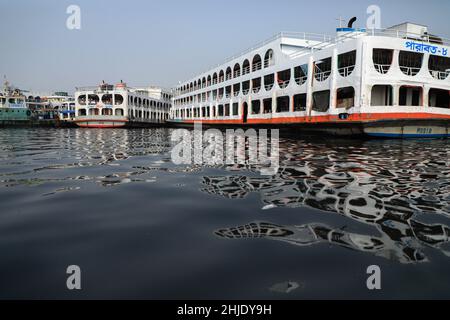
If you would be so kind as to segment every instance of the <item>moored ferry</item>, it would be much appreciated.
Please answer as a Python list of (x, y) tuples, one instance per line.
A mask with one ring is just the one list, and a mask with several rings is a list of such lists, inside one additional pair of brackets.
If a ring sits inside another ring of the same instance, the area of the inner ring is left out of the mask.
[(203, 125), (224, 126), (249, 126), (260, 125), (291, 126), (294, 131), (316, 131), (342, 135), (366, 135), (380, 137), (448, 137), (450, 133), (450, 40), (429, 34), (427, 26), (410, 23), (406, 23), (381, 30), (370, 30), (353, 27), (354, 17), (346, 28), (338, 28), (336, 37), (301, 33), (281, 33), (245, 52), (229, 59), (224, 63), (177, 86), (169, 122), (179, 125), (190, 125), (200, 121)]
[(97, 86), (91, 87), (77, 88), (75, 95), (75, 117), (74, 121), (79, 127), (108, 128), (146, 126), (158, 124), (163, 124), (168, 118), (171, 105), (171, 95), (169, 90), (165, 90), (157, 87), (137, 88), (132, 88), (121, 82), (115, 85), (111, 85), (104, 82)]
[(10, 86), (9, 82), (5, 79), (3, 90), (0, 94), (0, 125), (15, 125), (28, 124), (31, 118), (31, 111), (27, 108), (26, 97), (20, 89), (14, 88)]

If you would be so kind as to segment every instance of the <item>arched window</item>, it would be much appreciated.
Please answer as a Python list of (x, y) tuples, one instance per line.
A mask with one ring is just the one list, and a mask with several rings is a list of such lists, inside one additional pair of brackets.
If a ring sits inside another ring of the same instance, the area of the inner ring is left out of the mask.
[(237, 63), (236, 63), (233, 69), (233, 76), (234, 78), (239, 77), (241, 72), (240, 67), (241, 66)]
[(226, 70), (226, 78), (224, 79), (229, 80), (232, 78), (232, 72), (231, 67), (228, 67)]
[(219, 83), (223, 82), (224, 80), (224, 72), (222, 69), (219, 73)]
[(213, 85), (217, 84), (217, 80), (218, 78), (217, 73), (214, 73), (212, 79), (212, 83)]
[(119, 94), (116, 94), (114, 95), (115, 105), (120, 105), (122, 104), (124, 100), (123, 96)]
[[(86, 95), (80, 95), (78, 98), (78, 103), (81, 105), (86, 105)], [(36, 99), (35, 99), (36, 101), (38, 100)]]
[(242, 70), (242, 74), (244, 75), (250, 73), (250, 64), (249, 60), (245, 59), (247, 60), (244, 60)]
[(211, 84), (211, 75), (208, 75), (207, 80), (207, 86), (210, 86)]
[(104, 94), (102, 97), (102, 103), (104, 103), (106, 105), (112, 105), (112, 95), (110, 94)]
[(274, 53), (272, 49), (270, 49), (266, 52), (264, 60), (264, 68), (270, 67), (270, 66), (274, 65)]
[(254, 72), (261, 69), (262, 67), (261, 59), (260, 55), (256, 54), (258, 55), (255, 55), (252, 61), (252, 72)]

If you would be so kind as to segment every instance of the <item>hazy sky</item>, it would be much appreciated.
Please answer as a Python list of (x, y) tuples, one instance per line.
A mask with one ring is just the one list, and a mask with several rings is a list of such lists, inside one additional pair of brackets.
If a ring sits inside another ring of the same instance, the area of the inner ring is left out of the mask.
[[(298, 0), (151, 0), (147, 1), (129, 0), (116, 1), (110, 0), (28, 0), (0, 0), (0, 31), (1, 35), (0, 74), (4, 74), (18, 87), (35, 91), (50, 92), (64, 90), (72, 92), (75, 86), (94, 85), (104, 80), (114, 83), (122, 79), (132, 86), (137, 86), (153, 84), (170, 87), (199, 73), (229, 57), (281, 31), (301, 31), (334, 35), (338, 16), (348, 19), (356, 15), (359, 19), (356, 25), (364, 27), (367, 18), (366, 9), (371, 3), (381, 7), (382, 26), (386, 27), (406, 21), (429, 25), (431, 33), (450, 38), (450, 0), (344, 0), (336, 1), (312, 0), (308, 1)], [(81, 7), (81, 30), (70, 30), (66, 28), (66, 9), (71, 3)]]

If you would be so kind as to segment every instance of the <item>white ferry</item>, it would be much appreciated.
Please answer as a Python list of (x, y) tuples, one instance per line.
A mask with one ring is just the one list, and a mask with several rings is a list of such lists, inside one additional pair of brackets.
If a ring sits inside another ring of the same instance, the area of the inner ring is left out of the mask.
[(145, 126), (164, 123), (168, 118), (171, 105), (171, 96), (170, 91), (155, 87), (141, 88), (131, 88), (121, 81), (121, 82), (115, 85), (111, 85), (104, 82), (95, 87), (91, 87), (77, 88), (75, 95), (75, 117), (74, 122), (81, 127), (106, 128)]
[(406, 23), (381, 30), (369, 30), (352, 27), (357, 18), (352, 18), (347, 28), (338, 28), (336, 37), (301, 33), (281, 33), (245, 52), (229, 59), (224, 63), (177, 86), (170, 121), (178, 125), (191, 125), (196, 122), (201, 122), (205, 125), (237, 125), (241, 126), (260, 125), (293, 126), (300, 131), (318, 131), (342, 135), (357, 135), (362, 134), (381, 137), (448, 137), (450, 133), (450, 46), (450, 40), (431, 35), (426, 26), (410, 23)]

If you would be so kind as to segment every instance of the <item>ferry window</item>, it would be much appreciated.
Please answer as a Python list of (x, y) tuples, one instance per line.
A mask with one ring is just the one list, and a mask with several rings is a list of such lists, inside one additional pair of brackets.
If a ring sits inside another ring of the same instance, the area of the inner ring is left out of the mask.
[(264, 68), (270, 67), (270, 66), (274, 65), (274, 53), (272, 49), (270, 49), (266, 52), (264, 60)]
[(102, 111), (102, 115), (112, 115), (112, 109), (107, 108), (103, 108)]
[(250, 81), (248, 80), (249, 81), (244, 81), (242, 84), (242, 91), (243, 95), (247, 95), (249, 93), (250, 85)]
[(261, 104), (260, 100), (253, 100), (251, 104), (251, 105), (252, 114), (259, 114), (260, 112), (260, 108)]
[(269, 99), (264, 99), (263, 102), (263, 113), (272, 113), (272, 98), (267, 98)]
[(330, 95), (330, 90), (323, 90), (325, 91), (321, 91), (315, 92), (313, 94), (313, 103), (312, 110), (319, 112), (325, 112), (329, 109)]
[(94, 94), (89, 94), (88, 97), (88, 103), (92, 105), (93, 104), (97, 104), (99, 102), (99, 98), (98, 95)]
[(210, 86), (211, 84), (211, 75), (208, 75), (207, 80), (207, 86)]
[(399, 105), (402, 106), (420, 106), (422, 103), (422, 91), (423, 91), (421, 87), (415, 87), (403, 86), (400, 88), (399, 95)]
[(214, 106), (212, 106), (212, 116), (215, 117), (216, 117), (216, 107)]
[(306, 111), (307, 101), (307, 95), (306, 93), (304, 94), (300, 94), (294, 95), (293, 99), (294, 107), (294, 111)]
[(314, 71), (315, 79), (318, 81), (324, 81), (328, 79), (331, 74), (332, 61), (331, 57), (318, 61), (315, 62), (314, 65), (315, 70)]
[(86, 109), (79, 109), (79, 111), (78, 111), (80, 116), (86, 116)]
[(237, 83), (233, 85), (233, 90), (234, 96), (235, 96), (239, 95), (240, 91), (240, 83)]
[(249, 60), (246, 59), (243, 63), (242, 72), (243, 75), (250, 73), (250, 64)]
[(278, 85), (281, 89), (285, 88), (289, 85), (291, 76), (291, 70), (289, 69), (285, 70), (284, 70), (277, 73)]
[(210, 107), (206, 107), (206, 117), (210, 117)]
[(304, 65), (295, 67), (294, 70), (294, 76), (295, 80), (298, 85), (302, 85), (307, 82), (308, 69), (308, 65), (306, 64)]
[(114, 97), (115, 101), (115, 105), (120, 105), (122, 104), (124, 99), (123, 100), (123, 96), (119, 94), (115, 94)]
[(256, 78), (252, 80), (252, 84), (253, 92), (256, 93), (260, 91), (261, 87), (261, 78)]
[(392, 106), (393, 104), (393, 87), (389, 85), (376, 85), (372, 87), (371, 100), (371, 106)]
[(289, 96), (284, 96), (280, 97), (277, 97), (277, 107), (276, 111), (279, 113), (284, 112), (289, 112), (290, 110), (290, 100)]
[(102, 101), (104, 104), (111, 105), (112, 103), (112, 95), (110, 94), (106, 94), (102, 96)]
[(219, 117), (224, 115), (224, 110), (223, 105), (219, 105), (218, 108), (218, 115)]
[(206, 107), (202, 107), (202, 117), (206, 117)]
[(401, 71), (405, 74), (409, 76), (413, 76), (417, 75), (420, 71), (422, 67), (422, 63), (424, 54), (422, 53), (410, 52), (404, 51), (400, 51), (399, 56), (399, 63)]
[(338, 55), (338, 70), (340, 75), (344, 77), (351, 75), (355, 67), (356, 63), (356, 55), (357, 51), (355, 50), (353, 51)]
[(233, 76), (234, 78), (239, 77), (241, 72), (240, 67), (241, 66), (237, 63), (236, 63), (233, 69)]
[(429, 92), (429, 107), (446, 108), (450, 108), (450, 92), (449, 90), (437, 89), (431, 88)]
[(225, 107), (225, 116), (230, 116), (230, 104), (225, 104), (224, 109)]
[(428, 66), (430, 74), (436, 79), (441, 80), (445, 80), (450, 74), (450, 58), (446, 57), (442, 57), (433, 55), (430, 55), (429, 60)]
[(336, 107), (339, 108), (344, 108), (348, 109), (352, 107), (354, 107), (355, 93), (355, 89), (352, 87), (344, 87), (346, 88), (341, 88), (337, 90), (337, 102)]
[(261, 69), (262, 67), (261, 59), (260, 55), (256, 54), (258, 55), (255, 55), (252, 61), (252, 72), (254, 72)]
[(231, 67), (228, 67), (226, 70), (226, 80), (230, 80), (232, 77), (232, 72)]
[(12, 98), (8, 98), (10, 99), (8, 100), (10, 104), (15, 104), (16, 103), (16, 99)]
[(233, 103), (233, 116), (237, 116), (238, 115), (238, 111), (239, 105), (238, 103)]
[(219, 74), (219, 83), (224, 81), (224, 72), (222, 69)]
[(86, 103), (86, 96), (84, 95), (80, 95), (78, 98), (78, 103), (81, 105), (85, 105)]
[(232, 87), (231, 86), (227, 86), (225, 89), (225, 94), (227, 98), (230, 98), (231, 96)]
[(378, 72), (382, 74), (387, 74), (392, 64), (394, 51), (393, 50), (385, 49), (373, 49), (373, 60), (374, 66), (377, 71)]
[(270, 91), (273, 87), (274, 83), (274, 74), (271, 74), (264, 76), (264, 86), (266, 91)]
[(214, 73), (212, 79), (212, 84), (217, 84), (217, 73)]

